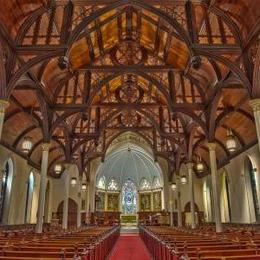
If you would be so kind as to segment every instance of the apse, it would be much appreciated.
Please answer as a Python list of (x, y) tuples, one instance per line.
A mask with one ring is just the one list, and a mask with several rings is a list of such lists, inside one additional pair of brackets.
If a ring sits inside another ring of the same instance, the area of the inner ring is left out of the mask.
[(119, 186), (120, 189), (125, 182), (129, 179), (133, 181), (135, 185), (141, 189), (140, 185), (142, 180), (146, 179), (152, 189), (154, 179), (158, 179), (161, 184), (161, 171), (157, 163), (155, 163), (153, 158), (144, 149), (133, 144), (127, 144), (110, 153), (102, 164), (97, 174), (97, 184), (101, 177), (107, 180), (106, 188), (111, 179), (115, 179)]
[(97, 172), (96, 181), (96, 211), (118, 211), (124, 214), (135, 214), (140, 211), (146, 211), (161, 210), (162, 206), (162, 188), (163, 180), (160, 167), (149, 152), (145, 149), (133, 143), (123, 143), (107, 154), (104, 161), (100, 166)]

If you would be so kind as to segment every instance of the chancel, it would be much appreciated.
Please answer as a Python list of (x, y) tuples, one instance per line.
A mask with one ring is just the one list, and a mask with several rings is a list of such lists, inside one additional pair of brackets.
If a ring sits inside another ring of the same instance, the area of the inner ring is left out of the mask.
[(74, 259), (93, 260), (196, 260), (255, 260), (260, 258), (260, 0), (0, 0), (0, 260)]

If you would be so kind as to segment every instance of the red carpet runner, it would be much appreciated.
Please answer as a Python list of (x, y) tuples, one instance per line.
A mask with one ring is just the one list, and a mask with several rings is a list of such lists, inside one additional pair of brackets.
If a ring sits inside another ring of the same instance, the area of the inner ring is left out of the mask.
[(125, 236), (120, 236), (113, 249), (112, 250), (109, 260), (150, 260), (151, 258), (147, 249), (145, 245), (141, 239), (138, 235), (132, 235), (128, 236), (124, 235)]

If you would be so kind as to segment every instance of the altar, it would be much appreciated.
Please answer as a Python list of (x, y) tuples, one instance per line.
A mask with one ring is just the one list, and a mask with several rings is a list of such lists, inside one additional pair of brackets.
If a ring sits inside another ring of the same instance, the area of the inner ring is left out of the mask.
[(138, 220), (138, 214), (122, 214), (120, 215), (121, 225), (132, 226), (137, 226)]

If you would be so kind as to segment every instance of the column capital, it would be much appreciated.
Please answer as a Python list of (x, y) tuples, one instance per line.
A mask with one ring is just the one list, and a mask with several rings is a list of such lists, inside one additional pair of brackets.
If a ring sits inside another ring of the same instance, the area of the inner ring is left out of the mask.
[(50, 145), (50, 143), (43, 143), (42, 146), (42, 151), (49, 151)]
[(9, 106), (9, 101), (2, 99), (0, 99), (0, 113), (4, 113), (6, 108)]
[(216, 149), (216, 143), (212, 142), (208, 142), (210, 143), (207, 143), (207, 148), (208, 146), (209, 151), (215, 151)]
[(249, 105), (250, 105), (254, 112), (259, 111), (260, 111), (260, 98), (255, 98), (257, 99), (253, 99), (249, 101)]

